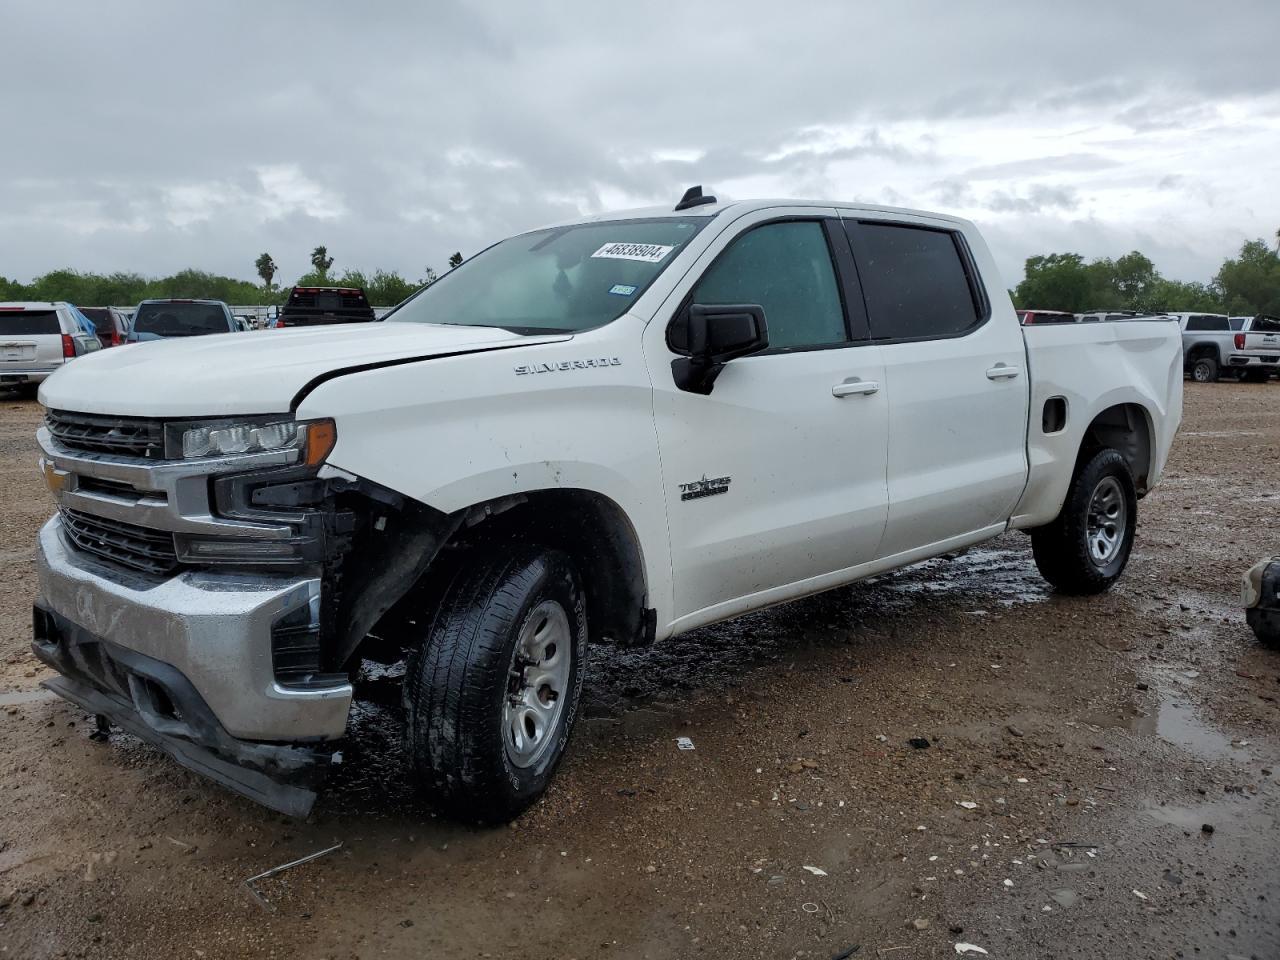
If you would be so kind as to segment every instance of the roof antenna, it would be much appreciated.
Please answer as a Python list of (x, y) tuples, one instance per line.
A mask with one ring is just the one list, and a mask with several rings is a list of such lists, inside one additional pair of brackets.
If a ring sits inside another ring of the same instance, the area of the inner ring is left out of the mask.
[(707, 204), (713, 204), (717, 202), (717, 198), (712, 195), (703, 195), (701, 185), (695, 185), (686, 190), (680, 201), (674, 208), (675, 212)]

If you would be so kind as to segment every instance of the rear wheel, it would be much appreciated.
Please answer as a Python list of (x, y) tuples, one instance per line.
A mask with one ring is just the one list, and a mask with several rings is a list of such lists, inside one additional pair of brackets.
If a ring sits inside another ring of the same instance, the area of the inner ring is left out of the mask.
[(1131, 551), (1136, 525), (1136, 492), (1131, 472), (1123, 456), (1109, 447), (1094, 454), (1076, 473), (1059, 516), (1050, 524), (1032, 531), (1033, 554), (1040, 573), (1049, 583), (1066, 593), (1087, 594), (1102, 592), (1110, 587), (1123, 572)]
[(473, 561), (458, 576), (442, 598), (423, 643), (408, 664), (404, 690), (409, 761), (416, 783), (428, 797), (459, 819), (477, 823), (495, 823), (513, 819), (545, 791), (562, 756), (576, 715), (581, 686), (587, 634), (584, 597), (574, 566), (562, 552), (527, 547)]
[(1193, 381), (1204, 383), (1217, 381), (1219, 375), (1219, 369), (1217, 361), (1211, 356), (1202, 356), (1193, 362), (1191, 373)]

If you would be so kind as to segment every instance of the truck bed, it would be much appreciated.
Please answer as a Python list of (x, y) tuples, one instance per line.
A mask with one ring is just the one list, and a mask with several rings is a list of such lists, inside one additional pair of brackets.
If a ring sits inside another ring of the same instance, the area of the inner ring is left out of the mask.
[[(1161, 415), (1154, 424), (1146, 416), (1149, 439), (1152, 460), (1147, 475), (1135, 477), (1139, 497), (1156, 484), (1163, 470), (1165, 458), (1181, 420), (1183, 385), (1183, 358), (1176, 320), (1145, 319), (1091, 324), (1029, 326), (1022, 328), (1031, 383), (1027, 446), (1029, 466), (1028, 485), (1010, 523), (1017, 528), (1029, 528), (1049, 522), (1060, 510), (1072, 475), (1060, 465), (1073, 459), (1087, 427), (1098, 413), (1118, 405), (1137, 404), (1157, 409)], [(1066, 417), (1061, 429), (1045, 431), (1055, 406), (1065, 401)]]

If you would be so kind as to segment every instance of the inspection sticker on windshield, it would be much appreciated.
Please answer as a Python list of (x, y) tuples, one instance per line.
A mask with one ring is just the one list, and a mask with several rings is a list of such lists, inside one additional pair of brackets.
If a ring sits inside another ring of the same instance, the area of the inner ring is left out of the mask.
[(609, 293), (614, 295), (629, 296), (633, 294), (637, 288), (633, 285), (625, 284), (616, 284), (610, 288)]
[(673, 246), (652, 244), (617, 242), (605, 244), (594, 253), (591, 258), (621, 259), (654, 263), (661, 262), (674, 248)]

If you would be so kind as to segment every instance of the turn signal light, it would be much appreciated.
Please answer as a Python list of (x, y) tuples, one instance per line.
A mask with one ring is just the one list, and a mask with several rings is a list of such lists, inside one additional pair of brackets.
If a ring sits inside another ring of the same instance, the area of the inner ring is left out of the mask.
[(324, 462), (336, 443), (336, 428), (333, 420), (318, 420), (305, 425), (306, 437), (304, 453), (306, 466), (317, 466)]

